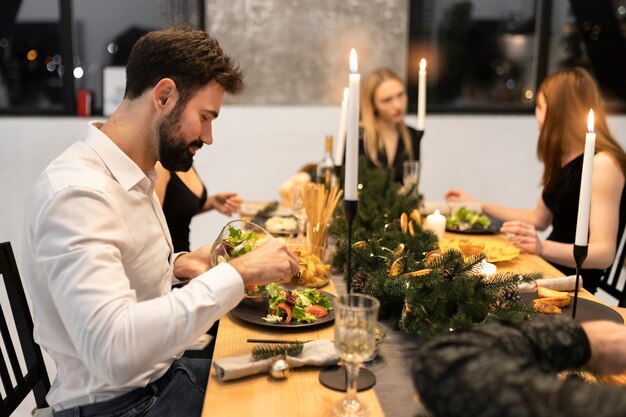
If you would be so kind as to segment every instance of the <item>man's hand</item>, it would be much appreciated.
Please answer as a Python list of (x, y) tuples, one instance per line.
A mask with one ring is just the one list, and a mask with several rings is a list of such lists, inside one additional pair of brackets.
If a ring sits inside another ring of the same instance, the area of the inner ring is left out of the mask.
[(264, 285), (273, 282), (281, 283), (289, 281), (299, 270), (298, 258), (288, 250), (285, 244), (277, 240), (272, 238), (259, 247), (244, 255), (228, 261), (241, 275), (245, 285)]
[(177, 257), (174, 263), (174, 275), (180, 280), (182, 280), (194, 278), (207, 271), (211, 267), (210, 262), (211, 244), (207, 244), (192, 252), (181, 255)]

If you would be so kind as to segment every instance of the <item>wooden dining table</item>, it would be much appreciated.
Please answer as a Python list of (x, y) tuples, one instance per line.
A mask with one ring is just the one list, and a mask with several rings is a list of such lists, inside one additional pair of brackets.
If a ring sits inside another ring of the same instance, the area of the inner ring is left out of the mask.
[[(315, 417), (330, 416), (333, 404), (345, 396), (343, 392), (334, 391), (323, 386), (319, 381), (320, 368), (307, 367), (296, 369), (289, 378), (281, 380), (272, 379), (267, 373), (228, 382), (220, 382), (212, 368), (207, 387), (202, 416), (211, 417), (271, 416), (276, 417)], [(421, 408), (414, 391), (411, 376), (411, 351), (419, 345), (417, 337), (396, 330), (388, 323), (382, 322), (387, 331), (387, 337), (380, 347), (377, 358), (366, 365), (377, 377), (375, 388), (359, 392), (358, 397), (369, 404), (371, 408), (370, 416), (411, 417)], [(213, 359), (244, 355), (249, 355), (254, 345), (246, 341), (250, 338), (290, 340), (333, 339), (333, 324), (322, 327), (315, 327), (297, 332), (290, 332), (249, 325), (228, 315), (220, 319)], [(521, 273), (542, 272), (547, 279), (564, 275), (540, 257), (529, 254), (520, 254), (513, 259), (496, 263), (498, 272), (517, 272)], [(336, 276), (323, 290), (336, 295), (337, 290), (345, 292), (341, 276)], [(485, 242), (506, 241), (506, 235), (481, 235), (470, 237)], [(579, 296), (597, 301), (595, 297), (583, 289)], [(463, 236), (447, 232), (445, 239), (457, 239)], [(624, 317), (623, 311), (617, 310)]]

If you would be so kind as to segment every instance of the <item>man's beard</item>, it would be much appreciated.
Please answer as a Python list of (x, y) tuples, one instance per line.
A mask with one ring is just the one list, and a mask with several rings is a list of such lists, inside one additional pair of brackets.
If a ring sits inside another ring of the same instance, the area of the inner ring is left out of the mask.
[(188, 144), (184, 137), (179, 134), (181, 124), (180, 117), (182, 113), (183, 106), (177, 105), (172, 111), (161, 120), (158, 127), (158, 134), (159, 158), (161, 163), (164, 168), (170, 171), (187, 171), (192, 167), (194, 155), (188, 150), (192, 147), (201, 148), (203, 144), (202, 140), (197, 139)]

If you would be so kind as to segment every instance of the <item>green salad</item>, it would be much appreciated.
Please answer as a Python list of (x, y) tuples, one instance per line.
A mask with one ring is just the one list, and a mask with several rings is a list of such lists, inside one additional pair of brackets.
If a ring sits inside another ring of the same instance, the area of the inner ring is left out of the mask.
[(244, 232), (231, 226), (230, 225), (228, 230), (229, 234), (223, 241), (222, 245), (225, 253), (217, 256), (218, 263), (221, 263), (237, 257), (249, 252), (255, 247), (260, 237), (255, 232)]
[(275, 283), (271, 283), (265, 287), (265, 291), (269, 294), (268, 311), (267, 316), (262, 318), (265, 322), (275, 324), (283, 323), (287, 324), (291, 323), (292, 319), (304, 323), (312, 323), (327, 315), (329, 311), (333, 310), (331, 300), (321, 292), (314, 288), (307, 288), (287, 290)]
[(450, 229), (463, 231), (473, 229), (487, 229), (491, 224), (491, 219), (486, 215), (470, 210), (464, 207), (462, 207), (452, 215), (447, 218), (446, 223), (446, 227)]

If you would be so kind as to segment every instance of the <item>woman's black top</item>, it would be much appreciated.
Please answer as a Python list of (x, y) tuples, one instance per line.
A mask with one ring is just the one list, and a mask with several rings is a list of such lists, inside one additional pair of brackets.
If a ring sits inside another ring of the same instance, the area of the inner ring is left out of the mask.
[(200, 212), (206, 201), (207, 197), (207, 191), (203, 184), (202, 195), (199, 197), (185, 185), (175, 172), (170, 171), (171, 176), (166, 188), (163, 204), (163, 210), (171, 236), (174, 249), (175, 252), (190, 251), (190, 244), (189, 240), (190, 230), (190, 224), (193, 217)]
[[(547, 239), (552, 241), (573, 244), (575, 240), (581, 180), (582, 176), (583, 154), (562, 167), (558, 175), (558, 180), (551, 190), (544, 190), (542, 197), (545, 204), (553, 215), (552, 224), (553, 230)], [(597, 290), (600, 280), (607, 270), (592, 269), (583, 269), (581, 273), (583, 280), (584, 288), (593, 293)], [(619, 220), (618, 233), (615, 238), (616, 242), (626, 223), (626, 186), (621, 195), (619, 214)], [(552, 264), (566, 275), (573, 275), (577, 272), (573, 268), (557, 264)]]
[[(395, 173), (394, 181), (401, 182), (403, 181), (403, 162), (410, 160), (409, 155), (405, 147), (402, 139), (399, 134), (398, 146), (393, 163)], [(413, 152), (414, 160), (419, 161), (420, 159), (421, 134), (417, 131), (409, 126), (407, 126), (410, 135)], [(385, 167), (388, 166), (387, 156), (384, 150), (380, 149), (378, 153), (378, 159), (381, 165)], [(366, 155), (363, 137), (363, 129), (360, 129), (359, 151), (359, 155)], [(367, 157), (370, 167), (375, 167), (374, 163)]]

